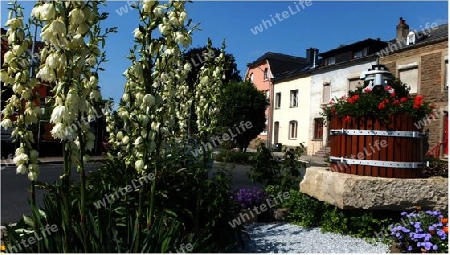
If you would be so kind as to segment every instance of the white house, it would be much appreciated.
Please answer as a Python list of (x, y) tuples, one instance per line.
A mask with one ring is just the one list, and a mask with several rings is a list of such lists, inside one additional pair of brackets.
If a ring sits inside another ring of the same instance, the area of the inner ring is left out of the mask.
[(376, 52), (385, 47), (388, 43), (375, 39), (368, 39), (348, 45), (345, 45), (320, 54), (321, 58), (319, 67), (312, 71), (311, 80), (310, 105), (308, 141), (308, 155), (314, 154), (327, 145), (328, 141), (328, 130), (321, 114), (323, 105), (329, 103), (331, 99), (336, 97), (340, 98), (341, 96), (346, 95), (349, 90), (354, 90), (362, 80), (360, 78), (361, 73), (371, 68), (376, 62), (377, 57)]

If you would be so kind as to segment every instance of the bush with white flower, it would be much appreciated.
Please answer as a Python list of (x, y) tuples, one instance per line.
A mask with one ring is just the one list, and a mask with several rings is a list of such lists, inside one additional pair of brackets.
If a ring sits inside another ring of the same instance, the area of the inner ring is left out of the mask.
[(37, 151), (33, 148), (34, 140), (33, 134), (31, 129), (32, 125), (37, 123), (41, 110), (35, 103), (37, 98), (35, 90), (37, 83), (36, 79), (30, 76), (30, 66), (31, 57), (26, 50), (31, 46), (31, 38), (28, 27), (24, 25), (23, 18), (24, 20), (23, 11), (19, 4), (13, 3), (8, 20), (5, 25), (8, 29), (6, 34), (8, 38), (8, 50), (3, 57), (5, 61), (2, 65), (1, 72), (1, 79), (5, 86), (11, 88), (14, 94), (6, 101), (6, 105), (2, 112), (2, 117), (1, 126), (6, 129), (13, 128), (12, 138), (19, 142), (19, 148), (16, 149), (15, 156), (13, 160), (17, 167), (16, 172), (19, 174), (28, 174), (29, 181), (35, 181), (39, 174)]

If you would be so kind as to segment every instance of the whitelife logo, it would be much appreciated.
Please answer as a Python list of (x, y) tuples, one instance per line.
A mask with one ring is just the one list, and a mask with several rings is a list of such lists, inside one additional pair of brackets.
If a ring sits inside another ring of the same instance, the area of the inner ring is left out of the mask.
[(313, 1), (309, 0), (301, 0), (297, 2), (294, 2), (294, 8), (290, 7), (292, 6), (288, 6), (288, 11), (283, 11), (281, 14), (279, 13), (274, 14), (275, 18), (271, 15), (269, 20), (261, 20), (262, 23), (258, 24), (260, 25), (255, 27), (250, 29), (253, 34), (256, 35), (263, 32), (265, 27), (265, 29), (267, 29), (273, 25), (277, 25), (277, 19), (279, 23), (280, 22), (288, 18), (292, 15), (294, 15), (307, 7), (311, 6)]

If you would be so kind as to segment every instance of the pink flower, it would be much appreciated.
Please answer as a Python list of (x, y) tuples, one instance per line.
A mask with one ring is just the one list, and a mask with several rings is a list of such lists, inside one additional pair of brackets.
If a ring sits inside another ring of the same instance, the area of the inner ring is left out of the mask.
[(367, 86), (364, 90), (364, 92), (369, 93), (373, 90), (372, 89), (368, 87)]

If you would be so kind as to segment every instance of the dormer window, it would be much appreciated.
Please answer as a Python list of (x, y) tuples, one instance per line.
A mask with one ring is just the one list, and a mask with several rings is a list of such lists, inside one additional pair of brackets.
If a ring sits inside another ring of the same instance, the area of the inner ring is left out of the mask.
[(335, 57), (331, 57), (327, 59), (327, 65), (331, 65), (335, 64)]
[(412, 45), (415, 44), (415, 38), (416, 40), (415, 32), (411, 31), (412, 32), (409, 32), (407, 36), (407, 40), (406, 44), (408, 45)]
[(367, 56), (367, 47), (363, 48), (362, 50), (354, 52), (353, 58), (361, 58)]

